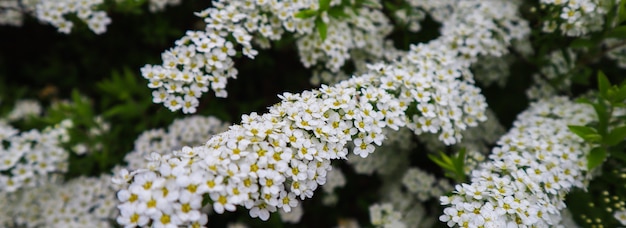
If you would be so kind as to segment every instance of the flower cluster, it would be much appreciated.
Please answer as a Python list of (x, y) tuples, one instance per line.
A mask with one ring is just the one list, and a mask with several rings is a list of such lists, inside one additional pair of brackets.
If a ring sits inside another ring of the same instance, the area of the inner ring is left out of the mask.
[(336, 204), (339, 199), (337, 194), (335, 193), (335, 189), (345, 186), (346, 180), (344, 175), (339, 168), (334, 166), (327, 174), (325, 183), (322, 187), (324, 194), (322, 199), (322, 203), (327, 206), (332, 206)]
[[(88, 26), (90, 30), (97, 34), (102, 34), (106, 32), (107, 26), (112, 22), (104, 10), (98, 10), (103, 4), (105, 0), (4, 0), (0, 2), (0, 25), (5, 25), (22, 26), (24, 14), (30, 14), (43, 22), (48, 23), (57, 28), (59, 32), (69, 34), (74, 26), (74, 21), (66, 19), (70, 15), (74, 15)], [(174, 5), (179, 4), (182, 0), (148, 0), (150, 12), (155, 12), (163, 10), (166, 5)], [(117, 0), (119, 2), (126, 0)]]
[(608, 48), (613, 49), (608, 52), (606, 56), (609, 58), (613, 59), (617, 62), (617, 66), (621, 68), (626, 68), (626, 45), (624, 44), (624, 40), (610, 38), (604, 41), (604, 45)]
[(65, 0), (45, 1), (46, 0), (38, 2), (35, 6), (35, 11), (37, 19), (50, 24), (58, 28), (58, 31), (64, 33), (70, 33), (74, 23), (64, 17), (68, 14), (74, 14), (81, 20), (87, 24), (88, 26), (94, 33), (99, 34), (106, 32), (106, 26), (110, 24), (111, 20), (104, 11), (94, 10), (97, 6), (102, 4), (104, 0)]
[(0, 2), (0, 25), (5, 24), (17, 26), (21, 26), (24, 14), (31, 14), (43, 22), (48, 23), (57, 28), (59, 32), (66, 33), (70, 33), (74, 23), (65, 17), (70, 14), (76, 15), (79, 19), (86, 23), (91, 30), (97, 34), (101, 34), (106, 31), (106, 27), (111, 21), (106, 12), (94, 9), (103, 3), (103, 0), (8, 0)]
[[(539, 74), (533, 75), (534, 83), (531, 87), (527, 89), (526, 93), (529, 98), (535, 100), (540, 98), (553, 96), (557, 94), (557, 92), (563, 91), (571, 87), (572, 82), (569, 75), (576, 66), (577, 55), (574, 51), (570, 49), (558, 50), (550, 53), (548, 58), (549, 63), (541, 68)], [(553, 81), (558, 81), (558, 83), (554, 83)]]
[[(4, 25), (21, 26), (23, 22), (23, 15), (20, 9), (21, 8), (20, 3), (18, 0), (14, 0), (12, 1), (0, 1), (0, 25)], [(23, 1), (26, 2), (32, 2), (30, 1)]]
[[(311, 198), (317, 186), (326, 183), (326, 175), (330, 168), (330, 159), (346, 158), (348, 142), (352, 141), (354, 154), (365, 157), (374, 151), (376, 145), (381, 145), (385, 137), (383, 128), (395, 129), (407, 125), (416, 133), (428, 132), (438, 134), (444, 143), (452, 144), (460, 140), (460, 132), (484, 119), (485, 101), (475, 86), (459, 80), (465, 72), (453, 60), (453, 53), (424, 45), (413, 46), (412, 58), (389, 65), (381, 64), (371, 65), (368, 73), (334, 85), (298, 94), (285, 93), (280, 96), (282, 102), (271, 107), (268, 113), (261, 115), (254, 113), (242, 117), (241, 125), (230, 126), (230, 130), (212, 137), (204, 146), (185, 147), (170, 154), (160, 155), (153, 152), (148, 166), (155, 169), (129, 173), (130, 184), (118, 193), (121, 214), (118, 220), (122, 225), (142, 225), (151, 220), (154, 224), (163, 225), (202, 224), (206, 221), (199, 211), (202, 196), (209, 195), (215, 212), (234, 211), (239, 204), (250, 210), (250, 215), (265, 220), (269, 219), (269, 213), (281, 209), (288, 212), (298, 204), (298, 199)], [(410, 106), (414, 111), (410, 117), (405, 113)]]
[(448, 205), (440, 219), (450, 226), (477, 227), (504, 227), (508, 225), (545, 227), (557, 225), (560, 219), (560, 210), (564, 208), (564, 197), (572, 187), (584, 188), (588, 180), (586, 152), (591, 148), (577, 136), (569, 131), (567, 125), (585, 125), (595, 118), (594, 110), (583, 104), (577, 104), (562, 97), (556, 97), (531, 104), (530, 108), (520, 114), (512, 129), (498, 141), (498, 147), (493, 149), (488, 161), (472, 172), (470, 184), (457, 185), (453, 195), (449, 197), (445, 196), (440, 198), (442, 205)]
[(450, 185), (446, 180), (442, 179), (437, 181), (435, 176), (417, 168), (409, 168), (405, 173), (402, 179), (402, 183), (409, 193), (415, 194), (417, 199), (422, 202), (431, 199), (431, 198), (441, 196), (447, 190)]
[(3, 205), (12, 205), (0, 207), (0, 225), (4, 227), (74, 227), (78, 228), (85, 227), (111, 227), (110, 219), (115, 217), (117, 211), (115, 209), (115, 196), (114, 192), (110, 187), (110, 177), (105, 175), (98, 178), (92, 178), (80, 177), (67, 182), (48, 180), (37, 188), (26, 189), (18, 192), (8, 193), (4, 192), (0, 193), (0, 203)]
[(382, 58), (384, 50), (384, 38), (391, 32), (392, 27), (382, 11), (368, 8), (360, 8), (355, 12), (346, 7), (345, 12), (347, 19), (342, 19), (328, 17), (325, 21), (328, 25), (328, 30), (326, 40), (322, 39), (317, 32), (311, 32), (298, 39), (297, 44), (301, 62), (308, 68), (318, 63), (325, 63), (325, 67), (332, 73), (337, 73), (340, 69), (351, 56), (351, 51), (360, 50), (365, 55), (373, 59), (378, 60)]
[(392, 205), (388, 203), (383, 204), (375, 204), (369, 207), (370, 216), (370, 220), (372, 224), (378, 227), (393, 228), (403, 228), (407, 226), (400, 220), (402, 216), (399, 212), (395, 211)]
[(475, 74), (476, 80), (485, 86), (489, 86), (495, 83), (500, 87), (504, 87), (506, 83), (508, 77), (510, 73), (510, 65), (513, 59), (511, 55), (499, 56), (501, 57), (490, 56), (479, 59), (472, 67), (473, 71)]
[(541, 0), (542, 8), (554, 9), (557, 11), (554, 15), (553, 20), (548, 20), (543, 23), (543, 31), (550, 33), (560, 30), (563, 35), (576, 37), (577, 36), (582, 36), (595, 31), (601, 30), (604, 23), (604, 17), (608, 12), (607, 7), (611, 4), (606, 0)]
[(152, 12), (158, 12), (164, 10), (166, 6), (170, 5), (171, 6), (180, 4), (182, 0), (149, 0), (149, 10)]
[(96, 116), (93, 120), (94, 125), (92, 126), (86, 131), (83, 134), (87, 139), (81, 142), (76, 142), (72, 145), (71, 149), (75, 154), (79, 155), (83, 155), (101, 151), (103, 146), (101, 142), (97, 139), (106, 133), (110, 131), (110, 123), (104, 121), (104, 119), (100, 116)]
[(60, 172), (65, 172), (68, 164), (67, 159), (69, 154), (61, 145), (69, 140), (68, 128), (72, 127), (72, 123), (69, 119), (55, 126), (46, 128), (42, 131), (34, 129), (22, 132), (5, 123), (0, 122), (0, 172), (0, 192), (14, 192), (26, 188), (39, 186), (51, 173)]
[[(385, 176), (395, 174), (398, 168), (408, 166), (408, 161), (407, 157), (409, 156), (410, 150), (416, 147), (416, 143), (412, 142), (413, 133), (407, 128), (402, 128), (397, 131), (393, 131), (389, 129), (384, 129), (385, 137), (385, 143), (375, 150), (379, 151), (365, 158), (354, 154), (348, 154), (347, 163), (352, 166), (352, 167), (356, 173), (366, 175), (372, 175), (375, 173)], [(389, 153), (393, 153), (395, 156), (388, 156)], [(435, 140), (437, 140), (435, 135)]]
[(176, 46), (162, 54), (163, 65), (147, 65), (142, 68), (142, 76), (149, 80), (148, 87), (154, 89), (153, 102), (162, 103), (173, 112), (182, 109), (183, 113), (195, 113), (199, 97), (210, 89), (219, 97), (227, 97), (226, 85), (229, 78), (235, 78), (238, 72), (233, 67), (233, 57), (239, 52), (237, 47), (241, 45), (241, 54), (253, 59), (258, 52), (253, 46), (253, 41), (263, 48), (270, 47), (270, 40), (279, 40), (286, 31), (295, 34), (302, 62), (308, 67), (321, 61), (326, 63), (326, 67), (336, 73), (350, 56), (350, 51), (356, 49), (362, 50), (373, 56), (381, 56), (383, 51), (383, 39), (390, 31), (389, 22), (381, 11), (367, 8), (360, 8), (355, 11), (350, 10), (350, 6), (340, 6), (341, 1), (330, 1), (330, 7), (343, 7), (345, 18), (330, 17), (326, 12), (320, 16), (327, 26), (327, 38), (323, 40), (315, 28), (316, 17), (300, 18), (294, 15), (304, 10), (318, 10), (320, 6), (318, 0), (290, 1), (264, 0), (260, 1), (221, 1), (213, 1), (213, 7), (196, 14), (207, 22), (205, 31), (190, 31), (176, 42)]
[(146, 160), (153, 152), (159, 155), (166, 155), (174, 150), (182, 148), (185, 145), (199, 145), (205, 142), (207, 138), (227, 130), (229, 125), (221, 121), (214, 117), (192, 116), (176, 120), (166, 129), (155, 129), (144, 131), (135, 141), (134, 146), (134, 150), (126, 154), (124, 160), (127, 164), (123, 169), (134, 170), (145, 168), (155, 171), (156, 167), (147, 167), (148, 164)]
[(514, 1), (449, 0), (451, 1), (409, 1), (412, 6), (429, 13), (436, 20), (442, 23), (441, 33), (441, 37), (434, 41), (450, 50), (458, 53), (458, 55), (470, 62), (475, 62), (478, 55), (487, 56), (500, 56), (508, 52), (507, 48), (512, 41), (525, 38), (530, 33), (530, 29), (526, 21), (521, 18), (518, 12), (519, 4)]
[(42, 112), (42, 108), (38, 101), (32, 100), (20, 100), (18, 101), (17, 101), (13, 109), (6, 117), (6, 120), (10, 122), (24, 119), (35, 116), (39, 116)]

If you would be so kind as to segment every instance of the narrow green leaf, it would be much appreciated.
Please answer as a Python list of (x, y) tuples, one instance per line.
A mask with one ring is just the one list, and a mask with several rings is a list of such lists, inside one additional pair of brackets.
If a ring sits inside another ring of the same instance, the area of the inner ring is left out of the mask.
[(591, 170), (600, 165), (601, 165), (607, 156), (607, 154), (606, 149), (605, 149), (601, 147), (595, 147), (597, 148), (593, 148), (587, 156), (588, 164), (587, 163), (588, 170)]
[(609, 146), (613, 146), (616, 145), (622, 141), (626, 138), (626, 126), (622, 126), (612, 129), (603, 142)]
[(315, 25), (322, 40), (322, 41), (326, 41), (325, 40), (327, 36), (327, 24), (323, 22), (323, 21), (319, 16), (315, 21)]
[(294, 16), (294, 17), (302, 19), (310, 18), (318, 15), (318, 11), (309, 9), (305, 10), (303, 10), (299, 12), (297, 12)]
[(600, 93), (601, 97), (607, 99), (607, 96), (608, 90), (610, 87), (611, 86), (609, 81), (605, 74), (601, 71), (599, 71), (597, 76), (598, 84), (598, 89)]
[(454, 163), (452, 158), (445, 153), (441, 151), (440, 150), (439, 155), (441, 158), (445, 163), (453, 166)]
[(626, 21), (626, 1), (621, 1), (618, 10), (618, 24), (622, 23), (622, 22)]
[(462, 148), (459, 152), (457, 156), (454, 160), (455, 170), (458, 176), (459, 175), (464, 174), (464, 168), (466, 153), (466, 149), (464, 148)]
[(591, 127), (582, 126), (570, 125), (569, 125), (568, 127), (570, 131), (571, 131), (575, 134), (584, 139), (587, 135), (596, 134), (597, 134), (597, 130)]
[(455, 179), (459, 182), (465, 182), (466, 177), (465, 172), (466, 149), (467, 148), (461, 148), (458, 155), (454, 161), (455, 169), (455, 175), (456, 175)]
[(427, 154), (428, 158), (434, 162), (442, 168), (442, 169), (447, 170), (454, 170), (454, 167), (450, 164), (445, 162), (441, 159), (432, 154)]
[(592, 105), (598, 117), (598, 126), (597, 130), (599, 134), (603, 136), (607, 134), (608, 128), (608, 122), (610, 117), (606, 106), (602, 100), (601, 100), (596, 103), (593, 103)]

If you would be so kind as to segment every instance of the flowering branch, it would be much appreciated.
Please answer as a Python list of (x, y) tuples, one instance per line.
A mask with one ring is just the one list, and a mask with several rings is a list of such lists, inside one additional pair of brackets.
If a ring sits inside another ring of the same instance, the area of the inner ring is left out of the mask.
[(472, 227), (485, 226), (505, 227), (510, 225), (519, 226), (532, 226), (545, 227), (558, 225), (560, 220), (560, 210), (564, 208), (564, 197), (573, 187), (584, 188), (589, 180), (586, 155), (591, 147), (569, 130), (568, 125), (583, 125), (595, 119), (594, 109), (586, 105), (575, 103), (561, 96), (534, 102), (529, 109), (519, 115), (513, 129), (501, 138), (489, 157), (490, 161), (481, 165), (478, 169), (472, 172), (470, 184), (457, 185), (453, 195), (449, 197), (445, 196), (440, 198), (442, 204), (447, 206), (440, 220), (451, 226), (468, 226)]

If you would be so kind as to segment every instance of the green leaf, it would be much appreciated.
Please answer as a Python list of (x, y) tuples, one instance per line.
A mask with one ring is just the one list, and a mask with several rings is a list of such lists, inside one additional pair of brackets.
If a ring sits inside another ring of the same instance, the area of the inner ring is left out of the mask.
[(323, 22), (323, 21), (319, 16), (315, 21), (315, 25), (322, 40), (323, 41), (326, 39), (327, 35), (327, 24)]
[(455, 166), (456, 171), (459, 172), (459, 171), (463, 173), (464, 172), (464, 168), (465, 156), (466, 152), (465, 148), (462, 148), (459, 152), (456, 158), (455, 158), (453, 162)]
[(603, 163), (603, 162), (607, 156), (607, 154), (606, 149), (605, 149), (601, 147), (595, 147), (597, 148), (593, 148), (587, 156), (588, 163), (587, 166), (589, 171), (593, 169)]
[(320, 13), (322, 11), (326, 11), (330, 8), (330, 4), (331, 0), (319, 0), (319, 9)]
[(464, 148), (461, 148), (456, 159), (453, 160), (455, 168), (456, 178), (459, 182), (464, 182), (465, 180), (465, 168), (466, 152), (466, 148), (462, 147)]
[(607, 33), (605, 37), (607, 38), (611, 38), (626, 39), (626, 25), (622, 26), (620, 26), (615, 28)]
[(446, 154), (440, 153), (440, 156), (442, 156), (442, 158), (440, 158), (432, 154), (427, 154), (428, 158), (434, 162), (443, 169), (446, 170), (454, 170), (454, 168), (451, 163), (449, 163), (443, 160), (448, 160), (449, 162), (449, 156), (448, 158)]
[(613, 97), (611, 98), (613, 98), (612, 102), (615, 103), (623, 103), (626, 98), (626, 85), (624, 85), (617, 89)]
[(310, 18), (318, 15), (318, 11), (309, 9), (307, 9), (296, 13), (294, 16), (294, 17), (302, 19)]
[(346, 12), (345, 14), (344, 8), (340, 7), (334, 7), (328, 10), (328, 15), (335, 18), (348, 18), (350, 17)]
[(618, 24), (622, 23), (622, 22), (626, 21), (626, 1), (621, 1), (618, 10)]
[(604, 140), (604, 143), (608, 145), (608, 146), (612, 146), (616, 145), (622, 141), (626, 138), (626, 126), (621, 126), (611, 130)]
[(611, 85), (606, 76), (602, 71), (599, 71), (597, 76), (598, 84), (598, 89), (600, 93), (601, 97), (607, 99), (607, 94), (609, 89)]
[(598, 125), (597, 129), (599, 134), (603, 136), (607, 134), (608, 128), (608, 123), (610, 116), (607, 110), (607, 108), (605, 104), (602, 100), (600, 100), (596, 103), (591, 104), (596, 112), (598, 119)]
[(575, 134), (584, 139), (589, 142), (588, 138), (589, 139), (594, 137), (594, 135), (598, 135), (597, 130), (591, 127), (581, 126), (569, 125), (568, 127), (570, 131), (571, 131)]

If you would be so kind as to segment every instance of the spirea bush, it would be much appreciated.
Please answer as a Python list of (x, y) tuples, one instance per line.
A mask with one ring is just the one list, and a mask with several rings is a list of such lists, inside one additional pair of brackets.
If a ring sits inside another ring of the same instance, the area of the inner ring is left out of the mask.
[(284, 0), (0, 0), (0, 227), (610, 227), (626, 226), (626, 45), (626, 1), (612, 0)]

